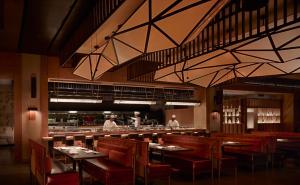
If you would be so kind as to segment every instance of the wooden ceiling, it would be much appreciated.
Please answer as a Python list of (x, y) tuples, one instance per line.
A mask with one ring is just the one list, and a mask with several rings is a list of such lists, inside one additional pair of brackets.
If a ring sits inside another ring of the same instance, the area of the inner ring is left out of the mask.
[(52, 55), (59, 55), (59, 51), (68, 40), (69, 36), (78, 25), (84, 18), (93, 5), (94, 0), (89, 1), (83, 0), (8, 0), (0, 0), (0, 51), (19, 52)]

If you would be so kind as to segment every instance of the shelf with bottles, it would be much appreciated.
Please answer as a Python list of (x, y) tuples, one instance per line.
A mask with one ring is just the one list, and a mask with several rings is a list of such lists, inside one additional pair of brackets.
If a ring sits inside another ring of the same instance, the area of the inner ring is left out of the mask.
[(260, 124), (266, 124), (271, 123), (269, 124), (276, 123), (280, 123), (281, 121), (281, 116), (280, 112), (281, 112), (280, 108), (258, 108), (257, 111), (257, 123)]
[(224, 124), (240, 124), (241, 116), (241, 107), (239, 104), (238, 106), (234, 105), (223, 105), (223, 118)]

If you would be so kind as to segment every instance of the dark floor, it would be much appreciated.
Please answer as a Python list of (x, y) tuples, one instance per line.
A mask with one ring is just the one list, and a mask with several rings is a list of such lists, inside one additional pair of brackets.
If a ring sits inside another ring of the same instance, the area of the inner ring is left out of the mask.
[[(300, 175), (300, 167), (290, 163), (286, 163), (283, 168), (275, 168), (267, 170), (263, 169), (258, 170), (252, 174), (249, 170), (239, 170), (237, 177), (232, 174), (223, 175), (220, 180), (216, 179), (213, 181), (207, 176), (202, 176), (198, 177), (195, 184), (210, 185), (290, 185), (299, 183)], [(29, 169), (28, 164), (15, 163), (13, 159), (14, 154), (13, 147), (8, 147), (0, 146), (0, 185), (29, 185)], [(173, 175), (171, 182), (172, 185), (191, 185), (193, 184), (190, 177), (184, 177), (180, 175)], [(155, 185), (163, 185), (168, 183), (164, 181), (157, 181), (152, 184)]]

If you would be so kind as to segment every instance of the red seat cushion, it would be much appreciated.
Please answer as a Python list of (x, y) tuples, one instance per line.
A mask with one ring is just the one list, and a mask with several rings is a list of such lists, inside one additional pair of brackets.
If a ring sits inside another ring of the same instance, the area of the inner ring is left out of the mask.
[(78, 173), (60, 173), (62, 174), (49, 175), (47, 178), (47, 185), (79, 185), (79, 177)]
[(101, 158), (97, 159), (92, 159), (84, 160), (82, 164), (84, 171), (88, 172), (89, 174), (103, 182), (105, 184), (117, 184), (121, 182), (124, 182), (124, 184), (128, 183), (129, 184), (133, 184), (133, 170), (132, 168), (123, 166), (117, 163), (111, 161), (104, 158)]

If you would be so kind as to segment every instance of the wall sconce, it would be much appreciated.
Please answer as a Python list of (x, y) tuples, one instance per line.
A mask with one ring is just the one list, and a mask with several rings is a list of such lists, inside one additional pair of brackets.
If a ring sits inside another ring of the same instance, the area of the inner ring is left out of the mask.
[(28, 115), (29, 113), (28, 118), (30, 120), (35, 120), (36, 118), (36, 111), (39, 110), (35, 107), (28, 107)]
[(217, 120), (220, 114), (218, 110), (214, 109), (211, 113), (212, 118), (213, 120)]

